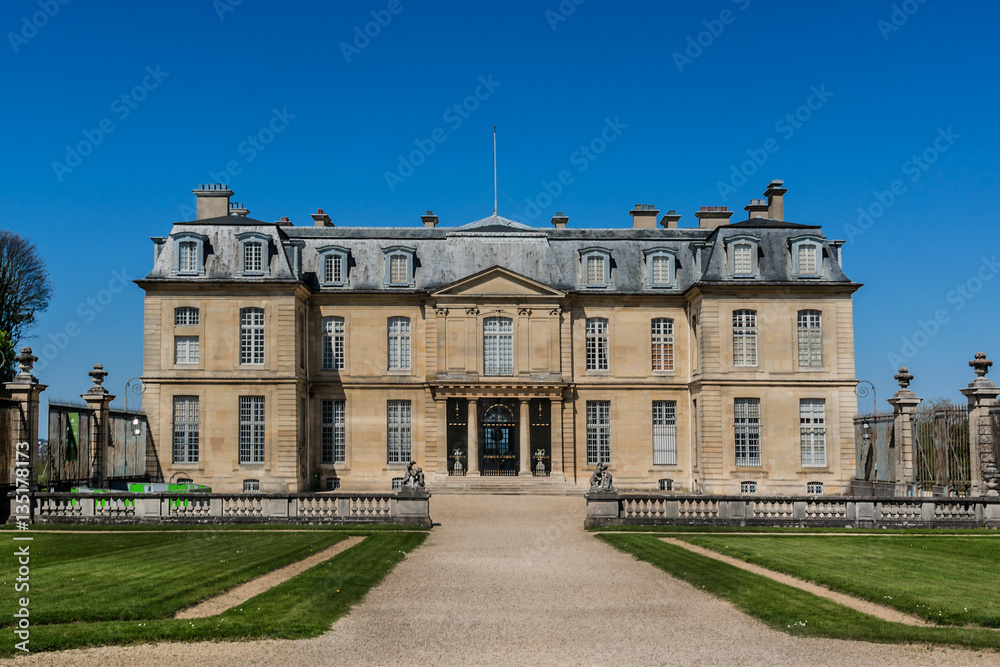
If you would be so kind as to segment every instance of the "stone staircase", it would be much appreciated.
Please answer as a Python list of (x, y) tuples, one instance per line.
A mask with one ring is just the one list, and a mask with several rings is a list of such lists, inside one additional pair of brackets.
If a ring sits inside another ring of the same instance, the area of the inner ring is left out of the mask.
[(519, 476), (496, 477), (486, 476), (450, 476), (438, 474), (427, 480), (427, 491), (433, 494), (476, 494), (523, 495), (583, 496), (586, 490), (573, 484), (547, 477)]

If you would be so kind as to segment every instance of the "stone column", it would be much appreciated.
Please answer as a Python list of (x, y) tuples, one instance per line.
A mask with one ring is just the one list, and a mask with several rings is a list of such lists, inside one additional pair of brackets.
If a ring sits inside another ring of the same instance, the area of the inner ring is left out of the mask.
[[(20, 418), (13, 420), (12, 427), (15, 431), (11, 434), (13, 443), (28, 442), (29, 464), (28, 469), (29, 491), (37, 491), (38, 456), (39, 398), (48, 386), (40, 384), (31, 373), (34, 363), (39, 359), (32, 354), (31, 347), (23, 347), (19, 356), (14, 358), (20, 365), (20, 372), (11, 382), (4, 384), (7, 390), (20, 407)], [(15, 484), (16, 467), (16, 455), (10, 466), (10, 478), (1, 482)]]
[(103, 370), (102, 364), (97, 363), (89, 374), (94, 384), (87, 393), (80, 395), (93, 412), (92, 432), (91, 439), (92, 456), (91, 479), (92, 488), (104, 488), (107, 483), (107, 468), (106, 463), (108, 451), (110, 444), (110, 423), (109, 406), (115, 396), (110, 394), (103, 385), (104, 380), (109, 372)]
[(560, 398), (553, 398), (550, 403), (550, 433), (551, 477), (556, 478), (558, 482), (564, 480), (563, 461), (562, 402)]
[(467, 444), (467, 475), (479, 475), (478, 462), (478, 405), (476, 399), (469, 399), (468, 403)]
[(985, 377), (993, 362), (987, 359), (985, 352), (978, 352), (970, 363), (978, 377), (960, 392), (966, 396), (968, 401), (970, 461), (972, 494), (985, 495), (987, 491), (983, 478), (983, 471), (993, 456), (992, 432), (990, 422), (990, 408), (996, 404), (1000, 389), (994, 383)]
[(894, 412), (894, 432), (896, 456), (895, 468), (896, 474), (896, 495), (905, 495), (906, 486), (915, 482), (915, 466), (914, 435), (912, 425), (913, 415), (917, 407), (923, 399), (915, 395), (908, 387), (910, 382), (913, 378), (906, 367), (900, 367), (899, 372), (894, 377), (901, 388), (887, 402), (893, 406)]
[(530, 410), (529, 399), (522, 399), (519, 399), (519, 459), (520, 467), (519, 476), (531, 476), (531, 460), (530, 423)]

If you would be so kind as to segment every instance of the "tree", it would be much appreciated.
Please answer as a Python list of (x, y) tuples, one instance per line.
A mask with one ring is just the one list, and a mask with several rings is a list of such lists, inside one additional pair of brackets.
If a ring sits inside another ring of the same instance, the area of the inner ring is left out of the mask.
[(35, 246), (29, 240), (10, 230), (0, 230), (0, 336), (0, 353), (4, 357), (0, 371), (0, 381), (9, 381), (13, 376), (13, 353), (19, 341), (36, 323), (36, 314), (47, 309), (52, 292), (49, 276), (45, 263), (37, 254)]

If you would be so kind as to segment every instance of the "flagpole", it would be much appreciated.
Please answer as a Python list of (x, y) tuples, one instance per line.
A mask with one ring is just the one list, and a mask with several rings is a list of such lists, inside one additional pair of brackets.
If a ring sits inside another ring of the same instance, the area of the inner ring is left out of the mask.
[(496, 126), (494, 126), (494, 134), (493, 138), (494, 150), (494, 206), (493, 216), (497, 216), (497, 172), (496, 149)]

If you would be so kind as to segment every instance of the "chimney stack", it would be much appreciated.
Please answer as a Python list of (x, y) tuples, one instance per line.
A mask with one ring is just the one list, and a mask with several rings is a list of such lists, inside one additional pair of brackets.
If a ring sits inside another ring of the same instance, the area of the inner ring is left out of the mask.
[(633, 228), (640, 229), (656, 229), (656, 219), (659, 212), (653, 204), (637, 204), (634, 209), (629, 211), (630, 214), (633, 218)]
[(249, 213), (249, 209), (240, 203), (232, 202), (229, 205), (229, 215), (243, 217), (247, 217)]
[(768, 202), (764, 199), (751, 199), (750, 204), (744, 207), (748, 214), (748, 218), (764, 218), (768, 217)]
[(315, 227), (332, 227), (334, 226), (329, 215), (326, 214), (320, 207), (315, 214), (311, 214)]
[(229, 198), (233, 195), (232, 191), (222, 184), (215, 184), (203, 184), (192, 191), (196, 198), (196, 219), (199, 220), (229, 216)]
[(551, 219), (551, 224), (557, 229), (562, 229), (567, 227), (569, 216), (565, 216), (563, 212), (559, 211)]
[(663, 217), (660, 222), (661, 226), (668, 229), (678, 229), (678, 222), (682, 215), (676, 214), (676, 210), (670, 209)]
[(770, 182), (764, 194), (768, 199), (768, 213), (767, 217), (777, 220), (784, 220), (783, 211), (783, 196), (788, 190), (782, 187), (783, 181), (775, 179)]
[(728, 210), (728, 207), (703, 207), (694, 214), (699, 221), (699, 228), (706, 229), (714, 229), (720, 226), (729, 224), (729, 220), (734, 212)]
[(279, 220), (274, 223), (277, 226), (293, 226), (288, 217), (282, 216)]
[(439, 222), (439, 217), (433, 213), (433, 211), (428, 210), (425, 215), (421, 216), (424, 227), (433, 228), (437, 226)]

